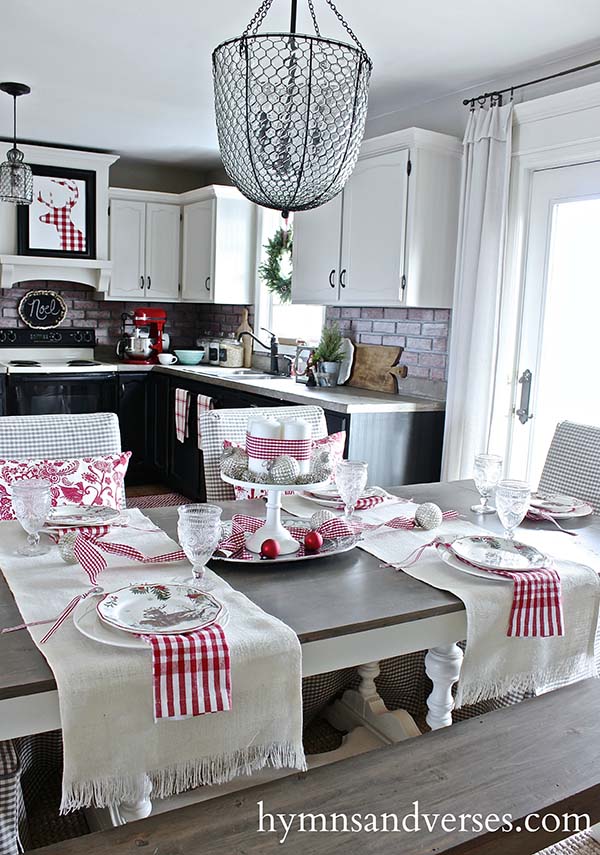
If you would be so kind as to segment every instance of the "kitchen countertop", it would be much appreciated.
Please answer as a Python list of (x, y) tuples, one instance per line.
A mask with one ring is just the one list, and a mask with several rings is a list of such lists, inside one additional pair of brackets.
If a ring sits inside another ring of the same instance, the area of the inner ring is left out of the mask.
[[(345, 414), (366, 413), (432, 412), (445, 410), (445, 402), (412, 395), (384, 393), (344, 386), (330, 388), (305, 386), (288, 377), (266, 377), (258, 371), (257, 375), (235, 376), (230, 373), (232, 369), (218, 369), (201, 366), (166, 366), (106, 361), (94, 370), (121, 373), (154, 371), (197, 381), (216, 386), (300, 404), (317, 404), (328, 410)], [(29, 368), (26, 373), (48, 374), (57, 372), (74, 374), (83, 369), (51, 369), (42, 366)], [(6, 373), (6, 365), (0, 364), (0, 375)]]

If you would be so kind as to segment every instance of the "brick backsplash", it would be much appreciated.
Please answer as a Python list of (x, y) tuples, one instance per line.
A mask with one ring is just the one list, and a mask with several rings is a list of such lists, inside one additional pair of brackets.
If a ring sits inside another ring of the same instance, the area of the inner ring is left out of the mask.
[(344, 333), (358, 343), (401, 346), (405, 348), (400, 362), (408, 367), (408, 377), (434, 382), (439, 389), (438, 383), (445, 383), (447, 376), (448, 344), (451, 312), (447, 309), (387, 308), (351, 308), (327, 307), (326, 317), (328, 322), (337, 322)]
[[(67, 316), (62, 326), (67, 327), (95, 328), (98, 345), (115, 345), (120, 333), (121, 314), (133, 310), (143, 304), (121, 301), (96, 300), (92, 288), (75, 283), (39, 281), (22, 283), (0, 293), (0, 327), (25, 326), (19, 318), (17, 309), (19, 301), (28, 291), (40, 288), (48, 288), (59, 292), (67, 304)], [(150, 303), (149, 305), (165, 308), (168, 317), (166, 329), (170, 333), (173, 347), (187, 347), (194, 346), (196, 338), (206, 331), (212, 334), (233, 332), (242, 321), (242, 306), (169, 303)], [(252, 323), (252, 310), (250, 306), (250, 323)]]

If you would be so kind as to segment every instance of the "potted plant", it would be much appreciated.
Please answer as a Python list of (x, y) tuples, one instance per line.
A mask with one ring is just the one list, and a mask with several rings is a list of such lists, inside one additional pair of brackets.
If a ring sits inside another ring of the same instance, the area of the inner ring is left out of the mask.
[(317, 363), (318, 369), (318, 380), (324, 381), (319, 385), (333, 386), (337, 385), (340, 369), (340, 365), (344, 358), (343, 337), (337, 324), (334, 324), (329, 327), (323, 327), (320, 341), (314, 353), (313, 360)]

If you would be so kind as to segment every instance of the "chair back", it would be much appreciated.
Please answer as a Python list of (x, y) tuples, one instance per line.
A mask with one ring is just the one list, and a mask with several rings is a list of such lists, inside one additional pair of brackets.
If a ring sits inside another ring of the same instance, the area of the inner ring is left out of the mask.
[[(53, 459), (86, 457), (121, 452), (121, 441), (118, 417), (115, 413), (96, 413), (92, 414), (67, 414), (8, 416), (0, 417), (0, 458), (20, 460), (31, 458), (42, 458)], [(123, 488), (122, 504), (125, 508), (125, 492)]]
[(313, 439), (327, 437), (327, 425), (323, 409), (316, 406), (297, 406), (211, 410), (200, 414), (200, 423), (206, 493), (207, 501), (231, 500), (235, 498), (234, 488), (220, 478), (220, 458), (224, 441), (228, 440), (237, 445), (245, 446), (246, 431), (248, 422), (251, 417), (270, 418), (280, 421), (301, 419), (311, 424)]
[(600, 513), (600, 427), (581, 424), (563, 420), (557, 426), (546, 459), (540, 480), (538, 491), (546, 493), (561, 493), (574, 496), (589, 503), (594, 509), (594, 513)]

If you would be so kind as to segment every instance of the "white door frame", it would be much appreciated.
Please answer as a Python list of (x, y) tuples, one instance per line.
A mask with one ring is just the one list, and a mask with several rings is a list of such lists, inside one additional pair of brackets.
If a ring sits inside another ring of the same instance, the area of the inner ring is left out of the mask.
[(600, 83), (587, 86), (517, 105), (514, 111), (514, 142), (510, 184), (509, 213), (499, 336), (499, 345), (490, 448), (497, 450), (508, 460), (511, 452), (513, 409), (518, 406), (519, 331), (522, 317), (529, 232), (528, 227), (533, 175), (535, 171), (600, 160)]

